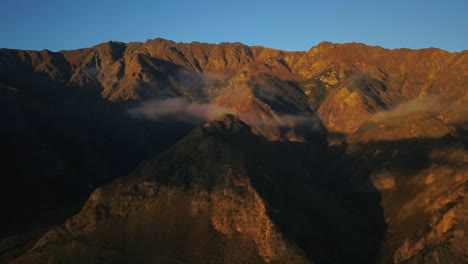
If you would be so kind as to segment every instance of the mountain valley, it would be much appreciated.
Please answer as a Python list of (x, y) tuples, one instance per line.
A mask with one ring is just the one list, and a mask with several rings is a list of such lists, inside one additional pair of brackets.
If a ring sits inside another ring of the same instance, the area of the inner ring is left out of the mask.
[(1, 192), (3, 213), (0, 231), (0, 263), (468, 263), (468, 200), (468, 51), (453, 53), (434, 48), (417, 50), (405, 49), (392, 50), (356, 43), (338, 44), (323, 42), (305, 52), (291, 52), (237, 43), (180, 43), (158, 38), (142, 43), (107, 42), (88, 48), (60, 52), (0, 49), (0, 105), (3, 167)]

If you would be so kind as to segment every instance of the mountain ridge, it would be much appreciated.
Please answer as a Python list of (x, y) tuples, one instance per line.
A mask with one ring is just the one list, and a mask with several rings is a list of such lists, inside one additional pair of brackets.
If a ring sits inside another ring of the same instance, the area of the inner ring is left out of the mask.
[[(77, 86), (97, 86), (95, 92), (112, 101), (138, 100), (162, 96), (182, 96), (200, 100), (199, 87), (189, 87), (193, 82), (198, 86), (215, 86), (212, 91), (217, 90), (227, 82), (248, 87), (242, 93), (252, 93), (259, 89), (250, 86), (248, 82), (263, 83), (271, 78), (293, 83), (306, 93), (310, 93), (311, 88), (323, 91), (324, 97), (298, 95), (309, 101), (311, 108), (316, 109), (326, 95), (335, 90), (337, 94), (329, 97), (333, 105), (346, 98), (351, 102), (358, 100), (372, 101), (374, 97), (385, 98), (382, 102), (371, 102), (373, 110), (362, 104), (362, 114), (355, 117), (358, 124), (369, 112), (383, 110), (387, 107), (393, 107), (405, 98), (415, 98), (427, 95), (431, 96), (440, 94), (442, 88), (452, 90), (452, 97), (445, 96), (444, 100), (455, 101), (455, 92), (460, 96), (464, 92), (459, 82), (466, 83), (466, 55), (445, 52), (438, 50), (388, 50), (356, 44), (326, 44), (327, 48), (320, 51), (320, 44), (311, 56), (309, 52), (295, 53), (246, 46), (238, 43), (221, 45), (196, 43), (192, 44), (178, 43), (161, 39), (156, 39), (141, 43), (119, 44), (116, 52), (106, 43), (91, 48), (64, 52), (55, 62), (48, 52), (44, 54), (33, 52), (29, 55), (20, 53), (19, 59), (31, 64), (35, 71), (44, 72), (60, 83)], [(384, 88), (376, 94), (370, 94), (370, 98), (361, 98), (369, 95), (356, 94), (344, 85), (337, 87), (341, 83), (346, 84), (347, 79), (356, 79), (355, 71)], [(332, 130), (349, 133), (350, 130), (327, 120), (326, 125), (330, 126)], [(326, 103), (322, 108), (322, 119), (326, 120), (329, 115), (335, 115)], [(62, 73), (56, 70), (62, 63), (68, 63), (69, 70)], [(208, 99), (222, 105), (229, 99), (217, 98)], [(312, 86), (306, 82), (310, 79), (319, 80)], [(44, 55), (46, 62), (38, 64), (38, 62)], [(253, 109), (232, 109), (236, 111), (250, 111)], [(211, 73), (214, 78), (200, 77)], [(444, 76), (455, 76), (457, 82)], [(403, 63), (395, 57), (406, 58)], [(272, 109), (266, 113), (272, 115)], [(424, 60), (432, 62), (424, 64)], [(177, 87), (172, 90), (167, 87)], [(254, 93), (253, 98), (259, 98)], [(467, 98), (457, 98), (462, 101)]]
[[(385, 263), (416, 263), (424, 261), (463, 263), (467, 254), (457, 246), (468, 242), (461, 234), (466, 231), (464, 206), (467, 180), (468, 82), (468, 52), (452, 53), (433, 48), (418, 50), (402, 49), (390, 50), (357, 43), (337, 44), (324, 42), (307, 51), (290, 52), (237, 43), (205, 44), (196, 42), (179, 44), (162, 38), (141, 43), (108, 42), (89, 48), (58, 52), (0, 49), (0, 111), (4, 126), (0, 128), (6, 172), (3, 177), (2, 200), (8, 216), (0, 230), (1, 261), (11, 260), (25, 254), (44, 234), (76, 213), (94, 189), (130, 174), (138, 165), (164, 152), (206, 121), (215, 120), (222, 112), (238, 116), (239, 121), (230, 117), (211, 128), (229, 135), (235, 130), (250, 135), (239, 122), (245, 123), (253, 134), (236, 142), (242, 150), (241, 161), (257, 160), (251, 153), (263, 152), (264, 157), (254, 171), (276, 176), (279, 171), (291, 177), (281, 185), (263, 179), (258, 195), (299, 218), (272, 215), (270, 220), (317, 263), (327, 263), (325, 255), (337, 257), (352, 256), (353, 247), (340, 244), (340, 253), (332, 253), (340, 239), (333, 239), (326, 243), (318, 238), (309, 239), (284, 224), (309, 219), (302, 205), (321, 210), (323, 218), (316, 218), (323, 224), (342, 213), (350, 218), (382, 220), (388, 227), (385, 238), (380, 237), (381, 226), (364, 242), (374, 246), (375, 260)], [(288, 192), (304, 185), (323, 190), (316, 198), (329, 204), (330, 208), (317, 208), (300, 199), (292, 199), (291, 209), (284, 208), (270, 193), (278, 192), (290, 197)], [(338, 238), (341, 231), (350, 241), (356, 237), (341, 221), (330, 221), (330, 237)], [(191, 182), (190, 170), (173, 175), (169, 169), (167, 181)], [(165, 167), (190, 167), (186, 160), (168, 158)], [(250, 138), (263, 138), (254, 145), (258, 150), (247, 151)], [(385, 215), (366, 218), (361, 214), (372, 209)], [(174, 155), (196, 155), (181, 148)], [(304, 146), (310, 146), (317, 155), (305, 154)], [(374, 256), (359, 255), (369, 263)], [(296, 170), (305, 165), (311, 173)], [(310, 232), (323, 233), (305, 225)], [(233, 163), (237, 158), (229, 157), (226, 161)], [(353, 198), (346, 204), (346, 195)], [(374, 202), (367, 204), (365, 196)], [(228, 127), (229, 122), (240, 126)], [(224, 140), (221, 133), (216, 140)], [(309, 179), (303, 175), (317, 175)], [(274, 176), (274, 182), (283, 178)], [(269, 189), (264, 186), (282, 186)]]
[[(379, 48), (387, 50), (397, 50), (401, 49), (412, 50), (418, 50), (435, 49), (440, 50), (451, 53), (462, 53), (468, 50), (454, 51), (453, 52), (437, 47), (413, 48), (400, 47), (394, 48), (386, 48), (379, 45), (372, 45), (361, 42), (343, 42), (341, 43), (324, 40), (318, 43), (307, 50), (285, 50), (278, 48), (272, 48), (268, 47), (269, 49), (282, 51), (287, 52), (305, 52), (309, 51), (315, 47), (322, 45), (325, 46), (337, 45), (348, 44), (352, 44), (363, 45), (368, 47), (372, 47)], [(127, 44), (140, 44), (145, 43), (149, 41), (163, 41), (174, 44), (196, 44), (211, 45), (240, 44), (245, 46), (254, 47), (265, 48), (265, 46), (259, 45), (248, 45), (241, 42), (224, 42), (215, 43), (199, 41), (183, 42), (178, 42), (163, 38), (157, 37), (153, 39), (148, 39), (145, 41), (136, 41), (124, 42), (116, 40), (111, 40), (93, 45), (89, 46), (92, 48), (106, 43)], [(79, 47), (72, 49), (63, 49), (55, 51), (50, 50), (46, 48), (41, 50), (35, 49), (24, 49), (4, 48), (0, 48), (0, 49), (11, 50), (34, 51), (47, 51), (61, 53), (74, 50), (78, 50), (83, 49)]]

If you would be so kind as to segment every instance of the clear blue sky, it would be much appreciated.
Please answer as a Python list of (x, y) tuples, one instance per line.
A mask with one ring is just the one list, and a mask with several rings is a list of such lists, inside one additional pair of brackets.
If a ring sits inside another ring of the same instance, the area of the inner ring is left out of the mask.
[(360, 42), (370, 45), (377, 45), (387, 48), (415, 48), (438, 47), (452, 52), (468, 49), (468, 0), (328, 0), (286, 0), (280, 1), (232, 0), (228, 1), (218, 0), (164, 0), (113, 0), (2, 0), (0, 6), (0, 48), (33, 49), (37, 50), (46, 49), (54, 51), (87, 47), (111, 40), (127, 42), (138, 41), (143, 42), (149, 39), (160, 37), (180, 42), (196, 41), (209, 43), (230, 42), (241, 42), (248, 45), (258, 45), (287, 50), (306, 50), (322, 41), (341, 42)]

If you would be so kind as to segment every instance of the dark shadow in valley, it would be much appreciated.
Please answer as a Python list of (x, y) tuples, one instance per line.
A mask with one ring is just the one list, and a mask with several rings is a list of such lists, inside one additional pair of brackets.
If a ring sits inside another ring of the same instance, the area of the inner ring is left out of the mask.
[[(346, 154), (343, 150), (329, 149), (324, 134), (317, 134), (307, 143), (283, 142), (273, 142), (252, 134), (249, 127), (240, 122), (229, 125), (221, 122), (212, 122), (210, 126), (197, 129), (149, 164), (145, 170), (161, 184), (180, 187), (186, 190), (203, 188), (210, 192), (215, 186), (223, 186), (228, 180), (220, 176), (218, 169), (226, 164), (240, 174), (233, 177), (248, 177), (258, 193), (266, 203), (268, 214), (288, 240), (299, 246), (314, 263), (375, 263), (386, 229), (379, 193), (372, 184), (369, 177), (370, 171), (355, 158)], [(354, 182), (355, 177), (364, 180), (358, 185), (365, 185), (366, 189), (356, 188)], [(229, 185), (222, 188), (236, 188)]]
[[(289, 238), (300, 246), (310, 257), (315, 263), (374, 263), (380, 249), (381, 242), (386, 230), (382, 209), (380, 205), (380, 194), (373, 186), (369, 178), (369, 171), (360, 167), (358, 161), (342, 153), (334, 152), (320, 146), (296, 143), (270, 142), (266, 155), (269, 159), (258, 159), (259, 155), (255, 155), (249, 159), (253, 168), (261, 166), (264, 170), (252, 176), (253, 181), (259, 192), (271, 207), (270, 213), (272, 218)], [(355, 190), (350, 182), (356, 174), (361, 174), (361, 178), (367, 178), (367, 190)]]
[(463, 148), (462, 139), (451, 135), (440, 138), (427, 138), (365, 143), (352, 146), (353, 152), (348, 152), (346, 143), (327, 148), (316, 142), (322, 142), (324, 138), (316, 138), (314, 143), (268, 142), (247, 145), (243, 146), (251, 178), (256, 188), (268, 205), (271, 217), (291, 240), (295, 242), (317, 263), (374, 263), (381, 260), (381, 247), (387, 229), (381, 204), (381, 194), (375, 187), (370, 178), (372, 172), (384, 169), (408, 177), (426, 168), (435, 162), (451, 166), (455, 165), (444, 159), (433, 160), (432, 155), (434, 151), (442, 151), (453, 148)]
[[(117, 178), (128, 174), (141, 162), (164, 150), (192, 130), (195, 124), (168, 122), (157, 122), (135, 118), (128, 115), (128, 108), (133, 102), (122, 103), (109, 101), (101, 97), (102, 88), (96, 81), (82, 87), (51, 80), (47, 74), (33, 71), (25, 65), (23, 70), (12, 69), (11, 76), (8, 71), (0, 80), (0, 116), (2, 123), (0, 129), (3, 170), (1, 178), (1, 206), (4, 216), (0, 221), (0, 240), (13, 235), (22, 235), (18, 239), (11, 238), (16, 248), (28, 247), (53, 225), (60, 223), (79, 211), (91, 192), (96, 188)], [(11, 248), (1, 248), (0, 255), (17, 254), (5, 252)]]
[[(328, 149), (323, 135), (317, 135), (310, 143), (272, 142), (256, 136), (239, 136), (220, 138), (236, 155), (246, 169), (254, 186), (266, 203), (269, 215), (289, 240), (299, 245), (310, 258), (316, 263), (375, 263), (386, 229), (379, 193), (372, 184), (369, 177), (369, 170), (361, 165), (360, 161), (342, 151)], [(365, 190), (355, 188), (354, 177), (365, 180), (359, 184), (367, 186)], [(203, 182), (215, 182), (215, 180), (205, 181)]]
[[(398, 211), (419, 195), (422, 191), (420, 187), (413, 181), (413, 177), (422, 171), (435, 166), (440, 166), (450, 168), (457, 168), (462, 164), (445, 155), (465, 148), (466, 136), (458, 132), (458, 135), (448, 135), (438, 138), (414, 138), (395, 140), (354, 143), (349, 146), (346, 155), (355, 160), (355, 163), (358, 167), (354, 171), (367, 171), (367, 173), (358, 173), (353, 175), (350, 179), (349, 184), (355, 189), (365, 189), (373, 184), (369, 179), (369, 174), (381, 172), (389, 173), (393, 177), (395, 186), (391, 189), (385, 192), (387, 196), (384, 201), (385, 205), (385, 214), (387, 218), (392, 219)], [(394, 220), (393, 223), (398, 222), (398, 227), (405, 231), (394, 232), (388, 235), (381, 251), (379, 259), (383, 263), (392, 263), (395, 250), (402, 244), (409, 234), (421, 226), (427, 225), (429, 220), (429, 216), (427, 212), (422, 211), (420, 212), (414, 212), (414, 217), (403, 220)]]
[(251, 84), (254, 88), (254, 94), (278, 113), (281, 113), (287, 115), (294, 115), (313, 112), (310, 108), (306, 96), (297, 83), (285, 81), (278, 78), (269, 76), (263, 84)]
[[(157, 121), (134, 118), (128, 114), (128, 109), (140, 104), (140, 101), (113, 102), (100, 95), (104, 90), (98, 78), (100, 63), (100, 58), (96, 54), (90, 63), (72, 71), (72, 67), (62, 53), (42, 51), (43, 56), (50, 57), (50, 68), (43, 71), (37, 70), (32, 66), (31, 55), (25, 51), (23, 60), (14, 50), (2, 50), (3, 54), (0, 63), (0, 117), (3, 123), (0, 127), (2, 163), (4, 164), (1, 180), (1, 205), (5, 217), (0, 218), (0, 239), (9, 239), (9, 236), (20, 234), (21, 238), (12, 242), (16, 248), (28, 247), (53, 225), (58, 224), (78, 212), (90, 194), (94, 189), (119, 177), (127, 175), (141, 162), (152, 157), (173, 144), (194, 128), (197, 124), (175, 122), (171, 120), (161, 120)], [(201, 76), (171, 62), (140, 56), (140, 63), (150, 77), (150, 82), (138, 81), (130, 85), (140, 85), (135, 89), (142, 99), (150, 99), (156, 96), (179, 96), (183, 94), (189, 97), (203, 96), (202, 86), (207, 83)], [(115, 61), (123, 56), (124, 45), (111, 42), (111, 55)], [(9, 255), (8, 249), (0, 248), (0, 255)], [(150, 83), (156, 80), (160, 80), (158, 86)], [(122, 73), (118, 72), (116, 77), (123, 78)], [(46, 71), (55, 68), (53, 74)]]
[(350, 150), (351, 153), (358, 154), (362, 163), (366, 165), (370, 170), (383, 169), (395, 172), (401, 175), (407, 175), (408, 177), (426, 168), (435, 162), (439, 164), (451, 162), (440, 157), (436, 160), (430, 155), (435, 151), (442, 151), (457, 148), (464, 148), (464, 143), (466, 140), (463, 135), (455, 136), (450, 134), (443, 137), (437, 138), (413, 138), (389, 141), (374, 141), (362, 143), (354, 143)]

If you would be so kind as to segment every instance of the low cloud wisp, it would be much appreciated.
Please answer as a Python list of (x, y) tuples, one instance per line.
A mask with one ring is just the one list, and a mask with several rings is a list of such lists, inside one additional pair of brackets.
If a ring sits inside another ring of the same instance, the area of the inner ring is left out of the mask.
[(418, 112), (429, 112), (434, 113), (438, 112), (441, 108), (441, 103), (435, 98), (418, 98), (400, 104), (393, 108), (389, 110), (376, 113), (371, 119), (373, 121), (382, 121), (390, 119), (399, 118), (405, 117)]
[(143, 102), (136, 107), (129, 110), (129, 114), (133, 116), (156, 121), (173, 121), (189, 123), (198, 123), (215, 118), (225, 113), (229, 113), (238, 115), (240, 119), (249, 124), (254, 126), (275, 127), (288, 127), (307, 126), (313, 129), (319, 129), (321, 123), (317, 116), (307, 113), (292, 115), (277, 115), (276, 117), (266, 116), (261, 117), (257, 114), (249, 112), (236, 112), (224, 107), (218, 105), (207, 103), (200, 103), (192, 102), (185, 98), (180, 97), (175, 98), (159, 99)]
[(129, 110), (130, 115), (137, 117), (141, 117), (152, 120), (159, 121), (175, 121), (191, 123), (197, 123), (223, 114), (224, 113), (230, 113), (230, 111), (223, 107), (212, 104), (190, 102), (187, 98), (178, 97), (176, 98), (160, 99), (144, 102), (134, 108)]

